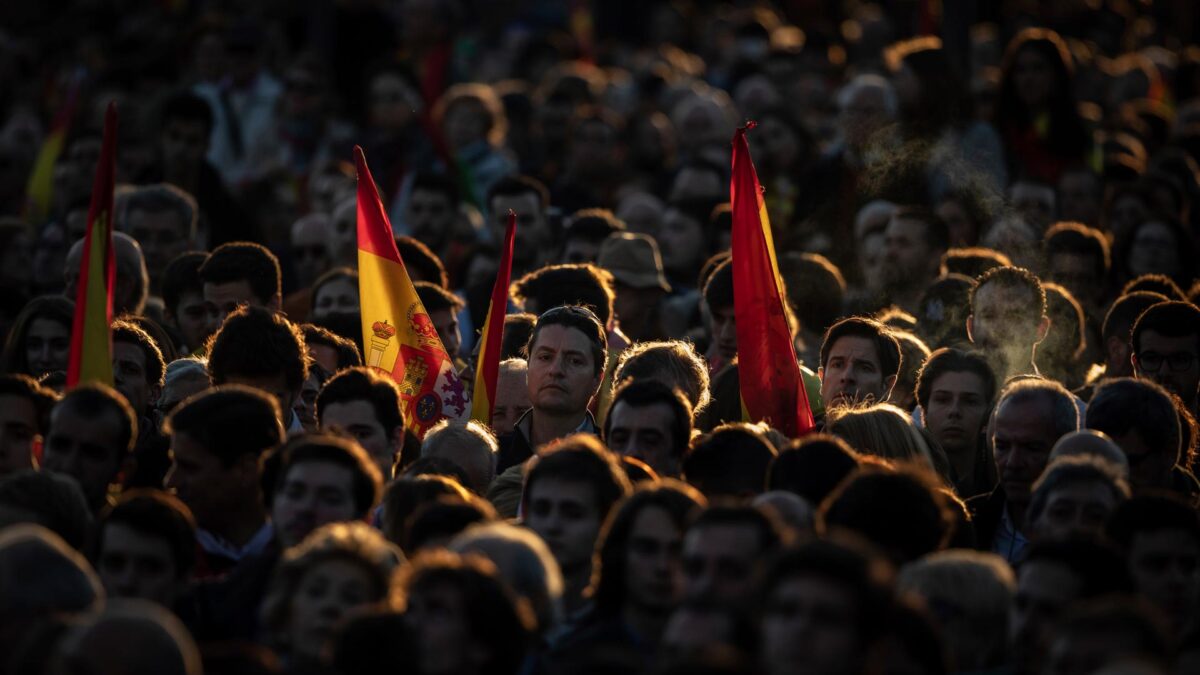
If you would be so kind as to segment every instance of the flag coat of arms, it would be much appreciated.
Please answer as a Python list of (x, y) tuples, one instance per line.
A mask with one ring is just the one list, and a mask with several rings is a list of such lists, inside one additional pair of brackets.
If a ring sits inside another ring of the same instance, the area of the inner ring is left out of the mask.
[(405, 429), (422, 439), (429, 428), (444, 418), (463, 420), (469, 415), (469, 404), (464, 383), (460, 380), (431, 320), (420, 300), (397, 249), (391, 228), (361, 147), (355, 147), (358, 177), (357, 198), (357, 225), (359, 284), (365, 365), (391, 377), (400, 388)]

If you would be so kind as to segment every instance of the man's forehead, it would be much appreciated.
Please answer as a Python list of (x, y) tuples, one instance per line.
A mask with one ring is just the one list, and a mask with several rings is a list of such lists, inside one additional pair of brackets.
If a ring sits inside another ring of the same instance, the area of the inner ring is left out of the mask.
[(1033, 289), (1019, 285), (997, 283), (993, 281), (984, 284), (977, 289), (975, 295), (975, 308), (977, 312), (982, 305), (1027, 305), (1034, 293)]
[(845, 335), (836, 339), (829, 352), (829, 358), (837, 357), (863, 359), (878, 363), (879, 359), (874, 339), (860, 335)]
[(314, 487), (330, 487), (350, 489), (352, 480), (351, 470), (347, 467), (328, 461), (320, 459), (294, 461), (287, 469), (284, 482), (288, 484), (298, 483)]
[(1200, 336), (1193, 334), (1178, 336), (1170, 336), (1147, 328), (1139, 336), (1139, 345), (1140, 351), (1188, 351), (1195, 353), (1200, 345)]
[(579, 351), (589, 355), (591, 347), (591, 342), (586, 334), (577, 328), (560, 324), (551, 324), (538, 329), (530, 352), (546, 349), (551, 349), (557, 351)]
[(667, 426), (673, 420), (673, 410), (665, 402), (654, 402), (644, 405), (636, 406), (622, 400), (615, 405), (610, 413), (612, 428), (659, 426)]
[(583, 504), (591, 504), (593, 500), (593, 487), (590, 482), (579, 480), (569, 480), (553, 477), (543, 477), (534, 481), (529, 488), (529, 495), (531, 499), (549, 499), (556, 502), (565, 502)]
[(320, 411), (320, 418), (323, 422), (342, 425), (365, 424), (380, 424), (375, 409), (371, 401), (364, 399), (354, 399), (327, 403)]
[(204, 282), (203, 287), (203, 294), (207, 300), (221, 300), (230, 299), (252, 301), (256, 300), (249, 281), (244, 279), (239, 279), (234, 281), (222, 282)]

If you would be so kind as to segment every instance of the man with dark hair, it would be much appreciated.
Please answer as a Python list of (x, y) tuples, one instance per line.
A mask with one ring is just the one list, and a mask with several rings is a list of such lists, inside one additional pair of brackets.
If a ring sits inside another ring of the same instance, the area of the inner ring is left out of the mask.
[(548, 260), (553, 251), (554, 235), (549, 221), (550, 195), (544, 184), (530, 176), (520, 175), (502, 178), (494, 183), (488, 191), (486, 201), (489, 229), (494, 240), (501, 242), (507, 225), (509, 210), (515, 212), (517, 220), (517, 231), (513, 255), (513, 276), (518, 277), (535, 269)]
[(203, 286), (203, 295), (209, 315), (209, 329), (214, 332), (221, 327), (227, 316), (243, 305), (265, 308), (273, 312), (280, 311), (282, 303), (280, 266), (276, 257), (264, 246), (248, 242), (234, 242), (219, 246), (212, 252), (198, 270)]
[(257, 388), (275, 397), (287, 431), (296, 431), (302, 428), (292, 409), (308, 373), (308, 359), (302, 336), (296, 326), (281, 316), (261, 307), (242, 307), (229, 316), (219, 330), (210, 340), (208, 368), (213, 385), (240, 384)]
[(946, 453), (957, 478), (956, 493), (964, 499), (990, 491), (996, 482), (995, 465), (988, 453), (984, 432), (996, 390), (995, 377), (985, 359), (980, 355), (951, 348), (941, 348), (932, 353), (926, 361), (917, 377), (916, 397), (923, 425)]
[(1136, 291), (1119, 297), (1109, 309), (1102, 324), (1102, 336), (1105, 361), (1104, 377), (1129, 377), (1133, 375), (1132, 352), (1130, 337), (1134, 323), (1141, 314), (1155, 304), (1168, 301), (1167, 296), (1147, 291)]
[(359, 366), (341, 371), (324, 385), (317, 397), (317, 421), (321, 429), (337, 429), (353, 437), (366, 452), (386, 480), (391, 481), (395, 464), (400, 460), (405, 437), (405, 429), (401, 409), (402, 403), (399, 390), (394, 381), (366, 367)]
[(1079, 414), (1073, 396), (1058, 383), (1038, 378), (1021, 380), (1011, 384), (1001, 392), (989, 425), (999, 483), (991, 492), (970, 499), (966, 505), (973, 515), (977, 548), (1003, 555), (1010, 563), (1020, 560), (1028, 543), (1024, 533), (1027, 526), (1026, 513), (1031, 496), (1033, 484), (1046, 468), (1050, 453), (1059, 438), (1079, 428)]
[(139, 242), (144, 254), (149, 275), (151, 293), (157, 295), (162, 284), (164, 272), (171, 261), (195, 245), (199, 212), (196, 201), (190, 194), (171, 184), (160, 183), (136, 187), (129, 191), (119, 194), (115, 207), (116, 215), (115, 226), (117, 230), (127, 233)]
[(461, 244), (454, 235), (459, 203), (458, 190), (454, 180), (450, 177), (426, 171), (417, 171), (414, 175), (404, 213), (403, 219), (409, 235), (422, 242), (447, 263), (454, 267), (456, 256), (455, 251)]
[(161, 289), (165, 327), (173, 331), (172, 338), (176, 340), (182, 354), (194, 354), (203, 350), (208, 338), (213, 332), (203, 294), (203, 284), (198, 271), (208, 257), (206, 253), (193, 251), (185, 253), (170, 261), (162, 275)]
[(525, 477), (521, 500), (523, 523), (546, 542), (561, 569), (564, 585), (562, 598), (564, 613), (569, 616), (578, 614), (585, 604), (584, 591), (592, 579), (593, 551), (602, 527), (614, 505), (631, 491), (630, 483), (618, 460), (593, 437), (581, 434), (570, 437), (547, 449), (531, 463)]
[(602, 322), (591, 310), (575, 305), (563, 305), (544, 312), (539, 316), (530, 340), (527, 380), (531, 409), (518, 420), (512, 431), (500, 437), (498, 473), (524, 461), (545, 444), (573, 433), (597, 433), (596, 424), (588, 408), (591, 401), (598, 391), (604, 374), (608, 343)]
[(589, 208), (574, 212), (566, 220), (564, 230), (562, 252), (559, 258), (559, 263), (570, 264), (597, 263), (599, 251), (602, 244), (610, 235), (624, 233), (627, 225), (607, 209)]
[(423, 242), (407, 235), (396, 235), (395, 240), (398, 251), (413, 282), (425, 282), (437, 285), (449, 289), (449, 276), (442, 260)]
[(994, 249), (979, 246), (948, 249), (942, 256), (941, 264), (943, 276), (947, 274), (959, 274), (974, 279), (980, 276), (994, 268), (1012, 266), (1011, 260), (1003, 253)]
[(744, 609), (753, 601), (755, 580), (767, 560), (771, 559), (785, 540), (783, 528), (772, 516), (753, 506), (713, 505), (704, 510), (689, 524), (683, 544), (684, 595), (690, 599), (707, 599), (727, 607)]
[(1149, 495), (1134, 498), (1119, 506), (1108, 521), (1107, 534), (1123, 551), (1138, 592), (1164, 612), (1177, 635), (1193, 627), (1200, 601), (1200, 522), (1194, 509), (1179, 499), (1164, 495)]
[(1200, 491), (1195, 478), (1181, 465), (1182, 432), (1174, 401), (1166, 390), (1150, 381), (1130, 378), (1104, 380), (1094, 393), (1086, 412), (1086, 427), (1106, 434), (1119, 446), (1128, 460), (1130, 485), (1139, 492), (1150, 490), (1170, 490), (1188, 499)]
[(694, 416), (708, 405), (711, 399), (709, 373), (702, 357), (690, 341), (678, 340), (638, 342), (622, 351), (615, 370), (613, 380), (615, 386), (620, 386), (630, 380), (650, 379), (662, 382), (684, 394), (690, 405)]
[(265, 453), (284, 440), (277, 400), (260, 391), (238, 385), (227, 385), (214, 388), (187, 400), (165, 420), (164, 428), (171, 437), (172, 464), (165, 481), (194, 514), (197, 525), (197, 541), (201, 554), (200, 576), (221, 574), (247, 556), (261, 553), (273, 537), (260, 487), (260, 464)]
[(902, 357), (899, 342), (886, 327), (874, 320), (863, 317), (850, 317), (837, 322), (826, 331), (821, 347), (818, 375), (821, 380), (821, 394), (826, 408), (857, 403), (887, 401), (899, 375)]
[(767, 478), (767, 491), (785, 491), (795, 494), (804, 499), (811, 508), (816, 509), (841, 481), (859, 466), (858, 454), (840, 437), (822, 433), (813, 433), (795, 441), (780, 451), (770, 467)]
[(651, 380), (633, 380), (622, 385), (615, 392), (613, 402), (605, 421), (604, 438), (610, 449), (619, 454), (643, 461), (660, 476), (680, 477), (682, 459), (690, 444), (693, 422), (691, 407), (680, 392), (659, 381)]
[(41, 386), (32, 378), (26, 375), (10, 374), (0, 376), (0, 476), (24, 469), (33, 468), (33, 454), (35, 445), (43, 440), (48, 430), (50, 414), (57, 400), (57, 395), (52, 391)]
[(1136, 378), (1153, 381), (1180, 397), (1188, 410), (1194, 416), (1200, 415), (1197, 396), (1200, 385), (1200, 309), (1187, 302), (1172, 301), (1156, 304), (1141, 314), (1134, 324), (1130, 341), (1133, 353), (1132, 362)]
[(111, 388), (101, 384), (80, 385), (68, 392), (53, 409), (43, 452), (43, 470), (67, 475), (78, 483), (93, 514), (98, 513), (106, 503), (110, 485), (117, 480), (122, 471), (132, 468), (127, 464), (137, 440), (137, 424), (134, 412), (124, 397)]
[(612, 274), (592, 264), (546, 265), (513, 281), (510, 292), (514, 301), (532, 313), (539, 314), (551, 308), (566, 305), (579, 305), (592, 311), (607, 330), (612, 326), (613, 305), (615, 296)]
[(1057, 283), (1068, 289), (1090, 315), (1098, 311), (1105, 294), (1111, 262), (1108, 240), (1101, 231), (1077, 222), (1058, 222), (1045, 233), (1043, 241), (1047, 280)]
[(109, 598), (135, 598), (153, 601), (171, 610), (186, 588), (196, 561), (196, 525), (188, 508), (176, 497), (158, 490), (136, 490), (125, 494), (100, 517), (96, 532), (95, 568)]
[(688, 483), (694, 486), (709, 499), (726, 498), (737, 500), (747, 500), (764, 492), (768, 468), (778, 454), (764, 434), (766, 428), (765, 424), (729, 423), (717, 427), (711, 432), (696, 439), (683, 461), (683, 473)]
[(1053, 459), (1034, 485), (1026, 516), (1030, 536), (1035, 540), (1063, 538), (1072, 533), (1083, 533), (1102, 536), (1105, 523), (1114, 510), (1130, 496), (1129, 484), (1117, 466), (1099, 457), (1070, 456)]
[(351, 340), (342, 337), (323, 327), (307, 323), (300, 326), (308, 356), (314, 364), (320, 366), (326, 373), (333, 374), (345, 369), (362, 365), (361, 355), (356, 344)]
[(159, 347), (150, 336), (138, 325), (128, 321), (117, 320), (111, 325), (112, 343), (112, 365), (115, 387), (126, 399), (138, 417), (140, 434), (151, 433), (151, 426), (143, 423), (149, 421), (143, 419), (157, 403), (163, 384), (166, 365)]
[(737, 339), (732, 264), (728, 257), (713, 268), (702, 287), (702, 297), (708, 312), (710, 346), (705, 356), (711, 374), (715, 375), (737, 358)]
[(945, 222), (929, 209), (913, 206), (898, 208), (892, 215), (884, 231), (885, 252), (883, 263), (883, 271), (888, 301), (910, 312), (916, 311), (919, 299), (926, 287), (939, 276), (942, 255), (949, 247), (949, 230)]
[(447, 354), (456, 364), (456, 369), (461, 370), (462, 364), (459, 353), (462, 338), (459, 327), (458, 315), (465, 306), (465, 302), (457, 296), (441, 286), (427, 282), (415, 282), (414, 286), (418, 296), (437, 332)]
[(968, 334), (971, 341), (989, 361), (998, 382), (1006, 382), (1014, 375), (1026, 373), (1036, 374), (1035, 353), (1036, 347), (1045, 337), (1049, 329), (1046, 295), (1039, 279), (1030, 271), (1016, 267), (1000, 267), (988, 271), (978, 278), (970, 297), (970, 314), (967, 319)]

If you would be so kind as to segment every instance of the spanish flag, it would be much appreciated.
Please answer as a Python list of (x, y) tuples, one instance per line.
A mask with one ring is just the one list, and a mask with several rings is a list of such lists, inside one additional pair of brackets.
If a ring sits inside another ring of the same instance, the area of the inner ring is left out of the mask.
[(106, 111), (101, 152), (95, 175), (83, 251), (80, 263), (66, 387), (87, 382), (100, 382), (111, 386), (113, 382), (111, 355), (111, 325), (115, 268), (112, 238), (112, 221), (115, 174), (115, 152), (117, 121), (115, 105), (111, 101)]
[(751, 122), (737, 130), (733, 139), (732, 170), (730, 190), (732, 214), (732, 264), (741, 397), (746, 416), (752, 421), (765, 421), (791, 438), (813, 431), (815, 423), (803, 382), (784, 308), (785, 294), (777, 263), (766, 207), (745, 135), (756, 124)]
[(393, 239), (392, 229), (361, 148), (356, 145), (355, 154), (358, 175), (357, 202), (357, 228), (360, 306), (367, 365), (390, 376), (400, 387), (405, 428), (421, 439), (430, 426), (445, 418), (460, 420), (466, 417), (468, 403), (464, 384), (458, 377), (431, 320), (418, 297)]
[(482, 334), (473, 390), (471, 418), (490, 426), (495, 399), (505, 318), (509, 296), (508, 292), (511, 274), (512, 255), (516, 226), (516, 213), (510, 210), (501, 259), (491, 297), (489, 309)]
[(39, 224), (49, 216), (52, 206), (54, 169), (58, 159), (62, 152), (77, 106), (81, 81), (81, 76), (73, 75), (67, 86), (64, 100), (53, 120), (36, 158), (27, 183), (24, 216), (30, 223)]

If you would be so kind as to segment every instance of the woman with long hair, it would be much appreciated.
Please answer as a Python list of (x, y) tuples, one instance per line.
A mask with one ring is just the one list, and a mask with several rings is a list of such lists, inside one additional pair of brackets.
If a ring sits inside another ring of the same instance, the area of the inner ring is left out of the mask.
[(23, 374), (38, 378), (49, 373), (67, 370), (75, 303), (61, 296), (43, 296), (31, 300), (17, 316), (6, 340), (2, 359), (4, 372), (10, 374)]

